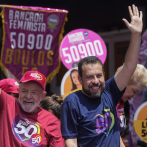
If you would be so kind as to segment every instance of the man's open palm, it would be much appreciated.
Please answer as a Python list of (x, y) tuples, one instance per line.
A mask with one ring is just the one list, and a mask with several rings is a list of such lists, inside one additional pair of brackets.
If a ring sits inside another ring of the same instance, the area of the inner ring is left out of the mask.
[(140, 15), (138, 9), (135, 5), (132, 5), (132, 10), (130, 6), (128, 7), (131, 20), (130, 24), (126, 19), (122, 19), (125, 23), (129, 30), (133, 33), (139, 33), (139, 35), (142, 31), (143, 26), (142, 19), (143, 15), (142, 17), (142, 11), (140, 11)]

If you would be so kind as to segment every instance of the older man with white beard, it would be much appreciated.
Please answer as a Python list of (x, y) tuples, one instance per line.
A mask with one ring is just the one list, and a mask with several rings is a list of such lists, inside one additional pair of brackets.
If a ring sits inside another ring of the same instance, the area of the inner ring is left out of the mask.
[(2, 147), (31, 147), (35, 146), (46, 147), (62, 147), (63, 143), (60, 128), (58, 119), (52, 114), (45, 110), (39, 107), (38, 106), (46, 94), (45, 89), (46, 79), (44, 75), (37, 71), (29, 71), (24, 74), (24, 75), (20, 81), (20, 84), (18, 89), (19, 95), (19, 96), (18, 100), (7, 94), (2, 90), (0, 88), (0, 134), (1, 132), (0, 142)]

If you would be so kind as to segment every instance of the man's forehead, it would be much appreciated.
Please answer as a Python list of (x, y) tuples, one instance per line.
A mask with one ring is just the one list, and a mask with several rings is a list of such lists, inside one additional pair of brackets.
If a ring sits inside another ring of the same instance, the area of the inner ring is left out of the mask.
[(94, 64), (86, 64), (83, 66), (82, 67), (82, 75), (85, 76), (96, 74), (102, 74), (103, 73), (102, 66), (98, 63)]
[(96, 63), (92, 64), (93, 63), (87, 64), (86, 63), (82, 65), (82, 72), (83, 70), (87, 71), (85, 70), (90, 70), (94, 67), (97, 66), (97, 70), (98, 68), (102, 69), (102, 65), (100, 63)]

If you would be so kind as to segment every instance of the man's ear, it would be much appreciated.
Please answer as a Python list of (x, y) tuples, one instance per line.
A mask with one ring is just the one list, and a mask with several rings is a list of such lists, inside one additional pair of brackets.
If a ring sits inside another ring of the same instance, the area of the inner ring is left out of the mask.
[(45, 91), (44, 90), (41, 100), (41, 102), (46, 95), (48, 93)]
[(78, 79), (81, 85), (82, 85), (82, 79), (79, 75), (78, 78)]

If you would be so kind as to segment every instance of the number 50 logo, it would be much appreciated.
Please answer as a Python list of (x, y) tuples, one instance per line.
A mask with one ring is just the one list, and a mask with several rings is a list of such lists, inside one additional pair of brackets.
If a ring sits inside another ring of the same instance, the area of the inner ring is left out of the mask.
[(29, 120), (22, 117), (21, 114), (18, 114), (14, 119), (12, 122), (12, 129), (14, 134), (17, 138), (20, 141), (30, 147), (35, 146), (40, 146), (42, 143), (42, 138), (44, 133), (44, 129), (40, 123), (34, 122), (29, 121)]
[(38, 134), (33, 134), (31, 137), (30, 141), (32, 144), (32, 145), (36, 146), (40, 146), (42, 142), (42, 137)]
[(37, 127), (34, 125), (30, 125), (27, 127), (24, 126), (20, 123), (18, 123), (14, 129), (17, 134), (23, 134), (25, 137), (30, 139), (32, 135), (37, 133)]

